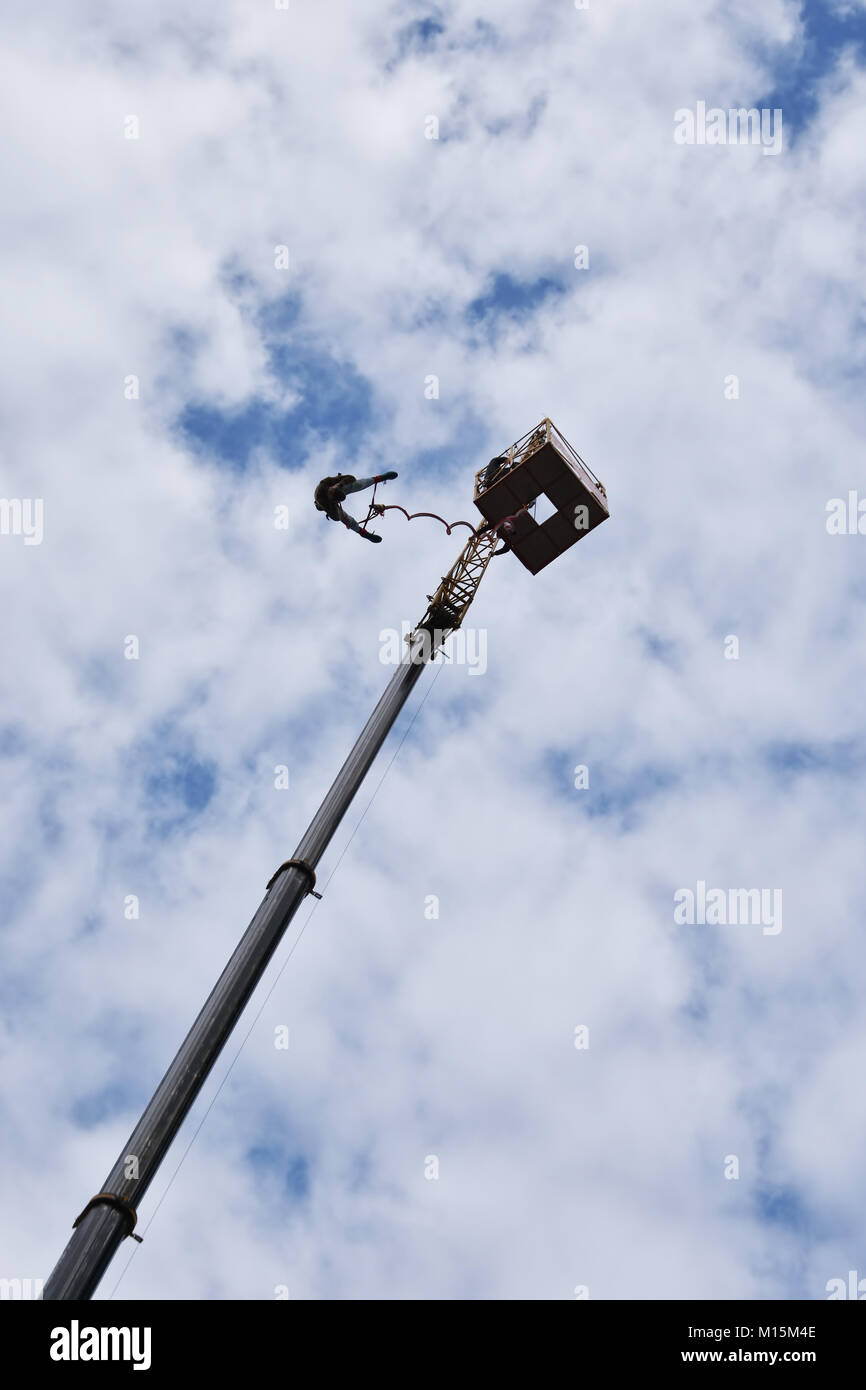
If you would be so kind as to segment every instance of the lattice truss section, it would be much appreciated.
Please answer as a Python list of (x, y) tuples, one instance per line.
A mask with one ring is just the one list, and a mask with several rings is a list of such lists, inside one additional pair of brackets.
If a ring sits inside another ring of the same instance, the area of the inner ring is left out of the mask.
[(471, 536), (456, 562), (445, 576), (434, 594), (428, 596), (429, 606), (416, 631), (423, 628), (453, 631), (460, 627), (488, 565), (501, 539), (495, 530), (488, 530)]

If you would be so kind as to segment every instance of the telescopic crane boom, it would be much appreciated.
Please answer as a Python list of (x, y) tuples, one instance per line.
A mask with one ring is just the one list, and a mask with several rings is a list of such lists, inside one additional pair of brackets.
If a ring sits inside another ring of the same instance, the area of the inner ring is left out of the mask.
[[(533, 572), (579, 539), (571, 528), (569, 507), (592, 486), (593, 518), (587, 530), (607, 517), (605, 492), (548, 420), (476, 475), (475, 500), (487, 522), (473, 534), (429, 601), (427, 611), (408, 638), (406, 652), (292, 857), (282, 862), (268, 882), (264, 898), (106, 1180), (75, 1221), (72, 1236), (45, 1285), (44, 1300), (85, 1300), (92, 1296), (123, 1239), (134, 1235), (138, 1206), (303, 899), (315, 891), (317, 866), (423, 669), (450, 634), (461, 626), (503, 533), (523, 564)], [(565, 533), (548, 534), (549, 522), (538, 528), (527, 510), (544, 489), (559, 508), (554, 518), (568, 517)]]

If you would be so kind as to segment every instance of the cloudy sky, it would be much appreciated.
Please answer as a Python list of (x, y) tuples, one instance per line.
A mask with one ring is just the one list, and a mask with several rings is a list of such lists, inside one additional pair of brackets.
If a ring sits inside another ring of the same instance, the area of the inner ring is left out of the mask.
[[(8, 13), (4, 31), (3, 147), (2, 570), (0, 1276), (47, 1278), (77, 1214), (107, 1174), (281, 860), (292, 851), (388, 677), (383, 634), (415, 621), (462, 543), (433, 522), (388, 515), (374, 547), (315, 513), (311, 490), (325, 473), (398, 470), (385, 500), (470, 519), (473, 471), (549, 415), (607, 485), (612, 519), (534, 579), (511, 557), (495, 560), (467, 620), (478, 660), (435, 665), (423, 678), (321, 866), (322, 903), (307, 900), (139, 1211), (143, 1245), (123, 1244), (97, 1295), (141, 1299), (495, 1299), (826, 1298), (827, 1280), (866, 1271), (863, 770), (864, 471), (866, 8), (861, 0), (663, 0), (499, 1), (150, 0), (71, 0)], [(679, 142), (675, 113), (742, 107), (781, 111), (781, 145)], [(675, 894), (717, 888), (781, 890), (775, 924), (675, 921)], [(28, 537), (12, 503), (43, 517)]]

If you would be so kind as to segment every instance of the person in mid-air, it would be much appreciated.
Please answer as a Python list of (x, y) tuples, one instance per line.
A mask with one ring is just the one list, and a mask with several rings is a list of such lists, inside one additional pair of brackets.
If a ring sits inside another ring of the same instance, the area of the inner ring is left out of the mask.
[(316, 508), (324, 513), (331, 521), (342, 521), (344, 525), (372, 542), (381, 542), (382, 537), (367, 531), (349, 514), (344, 511), (341, 504), (346, 498), (348, 494), (358, 492), (378, 483), (396, 479), (398, 474), (392, 470), (380, 475), (363, 479), (357, 479), (353, 476), (340, 474), (322, 479), (315, 489), (314, 500)]

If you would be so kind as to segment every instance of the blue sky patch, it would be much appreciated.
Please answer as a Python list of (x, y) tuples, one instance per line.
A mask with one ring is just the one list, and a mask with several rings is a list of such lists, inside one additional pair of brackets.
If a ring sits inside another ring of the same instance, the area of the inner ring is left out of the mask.
[(151, 809), (151, 821), (158, 824), (164, 829), (177, 828), (184, 821), (190, 819), (208, 805), (214, 793), (216, 782), (216, 764), (210, 761), (200, 761), (189, 755), (170, 751), (165, 756), (161, 764), (147, 776), (144, 787), (146, 796), (153, 805)]
[(23, 724), (8, 723), (0, 726), (0, 758), (10, 758), (23, 755), (27, 749), (26, 735)]
[(72, 1118), (79, 1127), (86, 1129), (92, 1128), (117, 1115), (132, 1108), (138, 1108), (147, 1097), (145, 1092), (139, 1087), (132, 1086), (125, 1082), (112, 1082), (77, 1099), (72, 1106)]
[(493, 276), (492, 281), (482, 294), (468, 304), (465, 312), (468, 320), (473, 324), (492, 323), (501, 317), (514, 319), (527, 317), (533, 313), (550, 297), (562, 295), (565, 285), (549, 276), (541, 276), (531, 281), (521, 281), (504, 272), (498, 272)]
[(287, 1154), (284, 1148), (276, 1144), (264, 1145), (253, 1146), (246, 1152), (246, 1157), (252, 1168), (258, 1172), (271, 1174), (280, 1180), (287, 1197), (296, 1201), (302, 1201), (308, 1197), (310, 1189), (310, 1166), (308, 1158), (302, 1154)]
[(850, 48), (860, 66), (866, 63), (866, 10), (857, 7), (843, 13), (825, 0), (801, 0), (800, 23), (793, 44), (771, 55), (776, 80), (774, 88), (750, 104), (783, 111), (783, 127), (795, 140), (814, 117), (818, 106), (818, 87), (835, 66), (845, 48)]
[(839, 740), (825, 743), (814, 742), (780, 741), (769, 745), (765, 755), (768, 766), (774, 773), (793, 776), (820, 772), (837, 774), (849, 778), (860, 774), (863, 760), (854, 740)]
[(634, 828), (638, 811), (679, 784), (679, 776), (673, 768), (650, 764), (628, 768), (618, 767), (608, 759), (588, 757), (585, 761), (590, 769), (590, 785), (584, 788), (576, 788), (574, 768), (583, 761), (572, 752), (561, 749), (550, 749), (545, 757), (548, 778), (555, 783), (560, 794), (573, 801), (575, 811), (592, 819), (600, 817), (622, 817), (624, 830)]
[(191, 738), (170, 719), (159, 721), (146, 739), (137, 744), (126, 756), (126, 762), (139, 782), (148, 833), (162, 838), (186, 829), (209, 804), (215, 793), (218, 777), (218, 767), (215, 761), (198, 753)]
[(768, 1185), (758, 1189), (755, 1195), (756, 1206), (761, 1220), (767, 1224), (783, 1226), (800, 1233), (805, 1233), (811, 1226), (811, 1217), (800, 1194), (791, 1186), (772, 1186)]
[[(339, 445), (344, 453), (343, 471), (351, 471), (348, 467), (374, 423), (373, 388), (351, 363), (341, 361), (300, 333), (289, 342), (269, 343), (268, 353), (272, 375), (289, 390), (300, 394), (299, 403), (287, 409), (256, 396), (239, 408), (227, 409), (209, 401), (191, 401), (182, 411), (176, 424), (192, 450), (243, 473), (256, 449), (267, 449), (281, 466), (297, 469), (305, 464), (318, 434)], [(263, 314), (263, 329), (267, 341), (269, 331), (282, 331), (280, 315), (293, 316), (292, 301), (285, 301)]]

